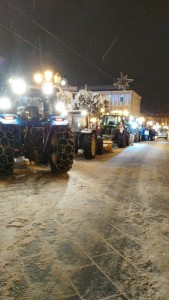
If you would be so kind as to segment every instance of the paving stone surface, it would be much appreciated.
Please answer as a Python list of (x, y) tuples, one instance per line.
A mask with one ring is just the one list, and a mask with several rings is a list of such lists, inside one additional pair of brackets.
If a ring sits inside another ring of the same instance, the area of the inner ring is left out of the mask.
[(169, 143), (152, 143), (140, 143), (125, 149), (114, 148), (112, 153), (108, 153), (91, 161), (85, 160), (83, 156), (76, 156), (72, 170), (67, 174), (53, 175), (48, 168), (24, 166), (20, 164), (15, 166), (13, 175), (0, 181), (0, 280), (0, 300), (127, 300), (168, 300), (169, 290), (168, 280), (169, 258), (169, 188), (168, 184), (169, 172)]

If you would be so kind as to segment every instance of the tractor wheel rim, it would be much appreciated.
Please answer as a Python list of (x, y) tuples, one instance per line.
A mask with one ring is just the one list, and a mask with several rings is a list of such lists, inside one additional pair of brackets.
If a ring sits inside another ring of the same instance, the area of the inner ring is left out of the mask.
[(57, 161), (57, 157), (56, 153), (53, 152), (51, 157), (52, 159), (52, 161), (55, 165)]
[(96, 141), (94, 135), (92, 138), (92, 142), (91, 147), (92, 155), (95, 155), (96, 147)]
[[(52, 146), (56, 146), (57, 144), (57, 139), (55, 134), (54, 133), (51, 139), (51, 144)], [(57, 162), (57, 156), (56, 152), (52, 152), (51, 158), (53, 163), (56, 164)]]

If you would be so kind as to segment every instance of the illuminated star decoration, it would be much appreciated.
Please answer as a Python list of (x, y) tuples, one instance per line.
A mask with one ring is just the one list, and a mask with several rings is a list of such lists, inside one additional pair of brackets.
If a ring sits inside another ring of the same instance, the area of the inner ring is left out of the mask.
[(121, 89), (126, 90), (127, 87), (129, 87), (129, 82), (132, 82), (133, 80), (134, 79), (130, 79), (126, 78), (129, 76), (127, 75), (124, 76), (122, 72), (120, 74), (120, 78), (117, 78), (117, 82), (113, 84), (116, 86), (118, 86), (118, 89)]

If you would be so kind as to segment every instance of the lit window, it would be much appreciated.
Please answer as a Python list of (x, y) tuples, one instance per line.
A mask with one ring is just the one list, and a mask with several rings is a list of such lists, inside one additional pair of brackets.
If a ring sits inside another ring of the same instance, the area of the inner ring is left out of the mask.
[(123, 96), (120, 96), (120, 103), (124, 102), (123, 101)]

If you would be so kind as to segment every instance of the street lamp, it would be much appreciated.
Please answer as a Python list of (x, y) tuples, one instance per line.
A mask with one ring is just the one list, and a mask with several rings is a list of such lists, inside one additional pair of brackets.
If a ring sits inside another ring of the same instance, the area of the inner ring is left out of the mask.
[(67, 80), (66, 78), (62, 78), (60, 74), (58, 73), (57, 72), (54, 76), (53, 73), (51, 70), (48, 70), (43, 73), (43, 74), (39, 72), (35, 73), (33, 77), (36, 84), (41, 84), (45, 82), (51, 82), (56, 85), (60, 85), (63, 86), (67, 85)]
[[(58, 73), (57, 72), (54, 76), (52, 70), (48, 70), (43, 73), (38, 72), (35, 74), (34, 75), (34, 80), (42, 90), (45, 97), (46, 97), (46, 101), (51, 111), (52, 105), (57, 111), (62, 112), (60, 111), (65, 111), (65, 106), (64, 101), (58, 101), (61, 95), (63, 96), (62, 86), (63, 87), (67, 85), (67, 80), (66, 78), (62, 78), (60, 74)], [(54, 92), (55, 90), (55, 97), (50, 97)]]
[(57, 72), (54, 76), (53, 73), (51, 70), (48, 70), (46, 71), (42, 74), (43, 73), (38, 72), (34, 74), (34, 79), (35, 83), (39, 85), (41, 84), (48, 83), (48, 82), (52, 83), (57, 86), (66, 86), (68, 82), (66, 78), (62, 78), (60, 74), (58, 73)]
[(40, 86), (41, 86), (42, 90), (44, 95), (48, 96), (52, 94), (53, 92), (53, 75), (52, 71), (48, 70), (43, 73), (43, 74), (39, 72), (35, 73), (33, 77), (36, 84)]
[(38, 85), (42, 83), (43, 79), (43, 77), (41, 73), (38, 72), (34, 74), (34, 80)]
[(66, 78), (62, 78), (60, 83), (62, 87), (63, 86), (66, 86), (67, 84), (67, 79)]
[(44, 72), (44, 77), (47, 82), (53, 81), (52, 80), (53, 76), (53, 72), (49, 70), (48, 70)]

